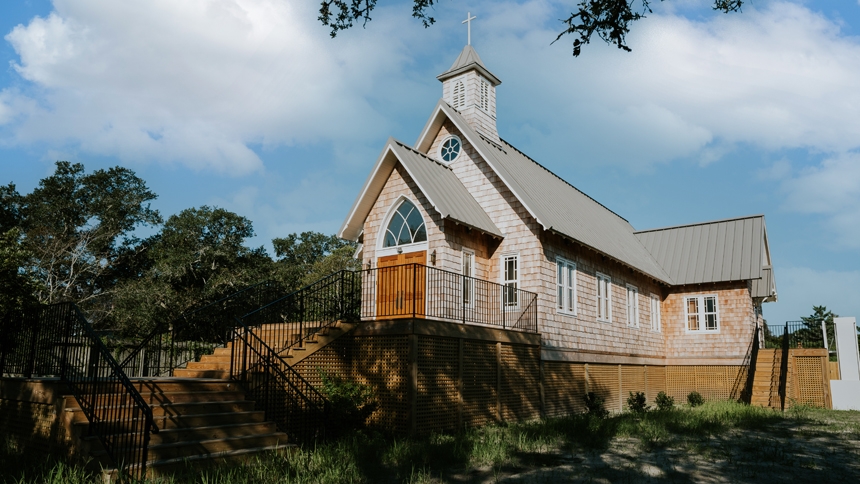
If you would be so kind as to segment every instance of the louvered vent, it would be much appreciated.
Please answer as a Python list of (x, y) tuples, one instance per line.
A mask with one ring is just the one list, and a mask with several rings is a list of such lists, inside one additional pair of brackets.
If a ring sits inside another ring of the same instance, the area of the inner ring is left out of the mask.
[(480, 86), (480, 106), (482, 110), (487, 111), (489, 110), (489, 91), (487, 82), (481, 79)]
[(465, 90), (464, 85), (462, 81), (458, 81), (455, 85), (454, 89), (453, 98), (453, 106), (456, 110), (465, 107)]

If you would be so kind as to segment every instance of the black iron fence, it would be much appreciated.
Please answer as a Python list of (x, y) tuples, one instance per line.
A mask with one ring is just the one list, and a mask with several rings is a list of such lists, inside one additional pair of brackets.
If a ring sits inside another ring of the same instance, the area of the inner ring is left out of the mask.
[(266, 420), (274, 422), (280, 431), (287, 433), (291, 441), (302, 443), (310, 443), (323, 439), (326, 431), (326, 418), (328, 411), (328, 402), (317, 390), (289, 365), (269, 345), (237, 318), (232, 337), (230, 374), (232, 379), (242, 383), (248, 397), (255, 402), (255, 409), (265, 411)]
[(88, 430), (90, 434), (98, 438), (108, 456), (119, 469), (125, 469), (134, 477), (143, 478), (145, 471), (150, 432), (158, 432), (151, 410), (110, 352), (77, 307), (71, 303), (62, 303), (39, 308), (18, 321), (5, 320), (0, 334), (0, 373), (7, 376), (34, 377), (58, 377), (67, 385), (90, 424)]
[(537, 333), (537, 294), (530, 292), (419, 264), (406, 264), (394, 266), (356, 271), (341, 271), (330, 275), (313, 284), (242, 316), (241, 320), (277, 352), (282, 354), (340, 321), (379, 320), (405, 318), (423, 318)]
[(143, 339), (135, 342), (107, 339), (109, 345), (117, 356), (126, 374), (135, 377), (172, 376), (174, 369), (181, 367), (190, 361), (197, 361), (203, 355), (212, 353), (216, 347), (223, 347), (230, 340), (236, 317), (250, 312), (283, 295), (282, 287), (272, 282), (263, 282), (244, 289), (197, 309), (185, 313), (173, 320), (160, 323)]
[(764, 324), (762, 337), (765, 348), (771, 348), (778, 349), (783, 348), (784, 344), (789, 348), (793, 349), (804, 348), (825, 348), (824, 335), (820, 322), (808, 324), (803, 321), (790, 321), (783, 324)]
[(407, 317), (424, 317), (468, 324), (481, 325), (537, 333), (537, 294), (513, 286), (495, 283), (428, 266), (416, 264), (404, 265), (361, 270), (361, 319), (383, 319)]

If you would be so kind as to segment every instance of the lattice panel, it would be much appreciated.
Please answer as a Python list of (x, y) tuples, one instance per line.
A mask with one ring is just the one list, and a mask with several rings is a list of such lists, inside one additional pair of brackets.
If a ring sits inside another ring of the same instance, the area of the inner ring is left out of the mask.
[(497, 421), (496, 398), (497, 372), (496, 355), (496, 344), (473, 341), (464, 341), (463, 373), (463, 426), (478, 426)]
[(619, 365), (614, 365), (588, 364), (587, 372), (589, 380), (588, 385), (588, 390), (604, 398), (606, 409), (613, 412), (620, 411), (622, 407), (619, 388)]
[(351, 372), (355, 381), (368, 384), (372, 387), (379, 402), (379, 408), (371, 416), (368, 423), (397, 432), (407, 432), (409, 427), (408, 378), (408, 337), (404, 335), (396, 336), (352, 337), (350, 352), (351, 356)]
[(341, 338), (322, 348), (297, 364), (292, 367), (316, 389), (320, 389), (322, 383), (320, 371), (324, 371), (332, 375), (344, 378), (352, 378), (351, 371), (349, 353), (349, 340)]
[(502, 418), (508, 421), (523, 420), (540, 417), (540, 389), (539, 385), (540, 375), (540, 351), (538, 347), (502, 344), (501, 351), (502, 373), (500, 398)]
[(621, 396), (623, 404), (623, 409), (627, 411), (627, 404), (626, 402), (631, 392), (646, 392), (646, 381), (645, 368), (644, 366), (622, 365)]
[(799, 356), (794, 358), (794, 381), (798, 403), (806, 404), (818, 407), (826, 407), (826, 398), (823, 378), (822, 357), (817, 357)]
[(726, 400), (729, 398), (733, 381), (728, 378), (726, 366), (702, 366), (694, 366), (695, 389), (707, 400)]
[(654, 405), (657, 395), (660, 391), (667, 392), (666, 377), (666, 366), (646, 366), (646, 373), (647, 389), (646, 394), (649, 404)]
[(457, 387), (458, 367), (458, 340), (450, 338), (420, 336), (417, 343), (418, 384), (416, 429), (420, 434), (436, 430), (452, 430), (457, 428), (458, 391)]
[(670, 366), (666, 368), (666, 378), (667, 394), (675, 399), (676, 403), (681, 403), (686, 402), (687, 395), (695, 389), (695, 368), (692, 366)]
[(585, 365), (577, 363), (544, 362), (544, 393), (547, 416), (561, 416), (585, 411), (583, 398), (586, 393), (585, 376)]

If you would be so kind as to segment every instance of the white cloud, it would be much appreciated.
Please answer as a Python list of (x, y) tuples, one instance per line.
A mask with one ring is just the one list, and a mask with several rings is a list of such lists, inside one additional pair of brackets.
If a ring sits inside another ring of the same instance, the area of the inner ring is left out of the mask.
[(0, 123), (7, 123), (7, 143), (41, 143), (78, 145), (82, 151), (134, 161), (158, 160), (181, 163), (200, 169), (211, 168), (228, 173), (243, 173), (261, 169), (261, 161), (248, 145), (272, 146), (335, 140), (348, 143), (387, 131), (392, 122), (371, 103), (410, 59), (407, 53), (408, 36), (390, 42), (390, 23), (374, 20), (374, 29), (347, 33), (332, 41), (316, 19), (316, 2), (287, 2), (276, 0), (216, 0), (117, 2), (110, 0), (54, 0), (55, 12), (15, 28), (5, 37), (21, 58), (13, 68), (34, 87), (26, 94), (5, 89), (0, 96)]
[[(529, 135), (531, 146), (542, 145), (553, 154), (578, 152), (577, 160), (633, 166), (692, 156), (706, 163), (732, 150), (729, 145), (744, 143), (766, 149), (800, 148), (828, 152), (843, 152), (860, 146), (860, 93), (855, 84), (860, 77), (860, 42), (840, 32), (838, 24), (800, 5), (782, 2), (767, 3), (760, 9), (748, 8), (741, 14), (713, 14), (700, 21), (667, 14), (655, 14), (637, 23), (628, 41), (634, 52), (627, 54), (596, 39), (577, 60), (569, 57), (571, 37), (547, 47), (559, 25), (543, 1), (537, 0), (525, 7), (541, 13), (543, 30), (534, 30), (531, 18), (517, 22), (518, 9), (502, 10), (489, 20), (495, 35), (484, 58), (490, 68), (504, 65), (498, 105), (512, 104), (522, 122), (510, 123), (515, 135)], [(504, 60), (517, 59), (513, 66)], [(722, 148), (707, 152), (716, 145)]]
[(819, 166), (803, 169), (797, 174), (786, 179), (782, 185), (786, 198), (785, 207), (789, 210), (801, 213), (822, 215), (825, 219), (825, 226), (834, 238), (834, 245), (849, 248), (860, 248), (860, 153), (848, 153), (826, 159)]

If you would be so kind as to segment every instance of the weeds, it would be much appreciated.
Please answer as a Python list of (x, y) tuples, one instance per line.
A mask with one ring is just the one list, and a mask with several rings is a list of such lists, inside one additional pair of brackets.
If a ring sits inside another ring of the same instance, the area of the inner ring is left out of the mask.
[[(834, 470), (833, 461), (858, 455), (852, 443), (860, 434), (860, 417), (848, 412), (832, 412), (794, 404), (786, 413), (729, 402), (706, 402), (700, 406), (663, 411), (607, 415), (597, 410), (590, 413), (518, 423), (492, 425), (451, 434), (434, 434), (417, 437), (395, 437), (368, 430), (349, 431), (335, 441), (294, 451), (265, 454), (246, 464), (180, 472), (173, 476), (149, 480), (150, 484), (354, 483), (401, 482), (420, 484), (463, 480), (487, 482), (506, 481), (512, 472), (545, 470), (546, 482), (566, 480), (569, 472), (585, 472), (586, 480), (604, 479), (621, 482), (637, 482), (642, 475), (636, 466), (636, 453), (661, 452), (662, 458), (651, 459), (667, 474), (687, 478), (674, 469), (676, 465), (719, 465), (737, 477), (750, 476), (762, 469), (794, 469), (806, 471)], [(96, 483), (98, 476), (80, 466), (59, 460), (37, 459), (9, 444), (0, 455), (0, 482), (12, 484)], [(837, 429), (826, 453), (811, 454), (796, 435), (802, 431), (823, 433), (822, 428)], [(806, 425), (788, 436), (787, 443), (774, 436), (787, 431), (785, 423)], [(849, 477), (852, 468), (834, 468)], [(588, 467), (590, 462), (602, 462), (602, 468)], [(564, 465), (575, 460), (577, 466)], [(618, 459), (618, 455), (634, 457)]]

